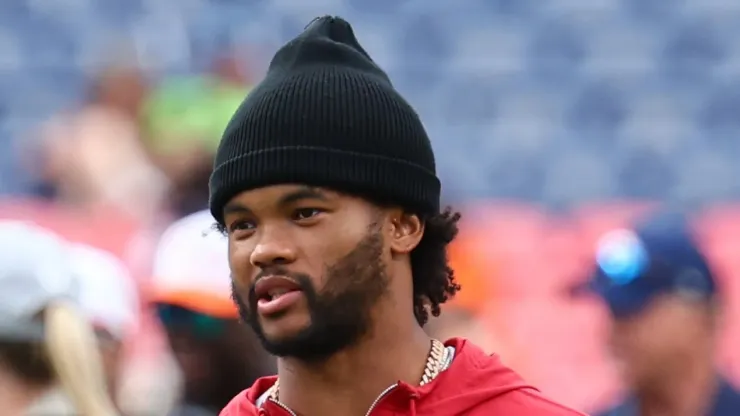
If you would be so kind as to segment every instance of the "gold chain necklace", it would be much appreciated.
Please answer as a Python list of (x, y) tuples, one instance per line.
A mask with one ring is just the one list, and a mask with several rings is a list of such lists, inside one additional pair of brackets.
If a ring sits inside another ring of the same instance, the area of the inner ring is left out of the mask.
[[(449, 358), (449, 352), (442, 342), (432, 338), (430, 351), (428, 355), (426, 364), (420, 381), (418, 386), (423, 386), (436, 378), (440, 374)], [(279, 394), (279, 378), (269, 389), (268, 398), (277, 402)]]

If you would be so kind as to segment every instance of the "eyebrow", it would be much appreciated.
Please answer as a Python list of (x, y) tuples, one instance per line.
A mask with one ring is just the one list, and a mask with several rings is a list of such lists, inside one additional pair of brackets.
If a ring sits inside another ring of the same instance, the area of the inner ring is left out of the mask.
[(223, 209), (223, 215), (225, 216), (228, 214), (235, 214), (239, 213), (246, 214), (250, 214), (253, 212), (249, 208), (237, 202), (232, 201), (226, 204)]
[[(281, 197), (278, 202), (278, 206), (285, 206), (307, 199), (314, 199), (323, 201), (327, 201), (328, 199), (323, 192), (316, 188), (310, 187), (303, 187)], [(229, 214), (241, 213), (244, 214), (251, 214), (252, 210), (238, 202), (233, 201), (225, 204), (223, 211), (224, 215)]]
[(323, 201), (327, 201), (325, 194), (318, 189), (313, 187), (301, 187), (301, 188), (293, 192), (288, 193), (281, 198), (278, 203), (279, 205), (283, 206), (298, 202), (302, 200), (309, 199), (314, 199)]

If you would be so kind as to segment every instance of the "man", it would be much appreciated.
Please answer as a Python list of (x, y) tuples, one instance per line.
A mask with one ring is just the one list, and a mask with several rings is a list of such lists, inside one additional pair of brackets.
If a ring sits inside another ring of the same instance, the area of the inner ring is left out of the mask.
[(460, 289), (446, 260), (446, 246), (456, 237), (459, 214), (439, 210), (440, 190), (432, 148), (418, 116), (356, 40), (350, 25), (340, 18), (326, 17), (315, 19), (303, 33), (277, 51), (264, 80), (249, 95), (229, 123), (217, 154), (211, 181), (210, 210), (227, 237), (234, 298), (243, 320), (251, 326), (267, 350), (278, 357), (278, 377), (263, 378), (237, 397), (220, 413), (224, 416), (268, 415), (272, 416), (437, 415), (573, 415), (580, 414), (548, 400), (499, 361), (463, 339), (451, 339), (444, 344), (427, 336), (422, 327), (431, 315), (439, 315), (441, 305)]
[(239, 324), (237, 310), (230, 298), (229, 270), (225, 254), (227, 246), (226, 240), (212, 229), (212, 217), (208, 211), (200, 211), (176, 221), (163, 233), (155, 253), (151, 298), (158, 316), (166, 331), (169, 342), (184, 379), (183, 403), (170, 416), (201, 416), (216, 415), (245, 384), (273, 371), (272, 360), (263, 352), (254, 336)]
[(631, 391), (626, 400), (602, 415), (606, 416), (700, 416), (727, 416), (740, 414), (740, 394), (716, 372), (714, 352), (718, 334), (718, 315), (717, 288), (712, 271), (694, 241), (683, 216), (672, 213), (657, 213), (648, 218), (633, 230), (616, 230), (605, 235), (599, 242), (597, 254), (597, 271), (589, 286), (603, 297), (613, 316), (612, 349), (623, 366), (625, 381)]

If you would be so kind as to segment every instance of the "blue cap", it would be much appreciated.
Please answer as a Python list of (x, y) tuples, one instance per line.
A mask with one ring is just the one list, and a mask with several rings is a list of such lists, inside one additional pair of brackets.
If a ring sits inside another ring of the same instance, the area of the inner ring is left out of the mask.
[(700, 300), (712, 298), (717, 291), (715, 279), (706, 260), (693, 238), (687, 220), (683, 215), (674, 213), (658, 213), (651, 216), (631, 229), (614, 230), (604, 235), (597, 244), (596, 259), (596, 270), (588, 286), (603, 298), (616, 318), (631, 316), (640, 311), (652, 301), (658, 294), (674, 293)]

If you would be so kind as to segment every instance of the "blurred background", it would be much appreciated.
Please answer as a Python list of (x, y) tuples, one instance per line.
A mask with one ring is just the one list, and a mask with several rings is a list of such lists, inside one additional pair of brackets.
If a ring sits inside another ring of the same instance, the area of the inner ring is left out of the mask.
[[(463, 211), (462, 234), (449, 253), (464, 288), (443, 319), (431, 324), (435, 331), (472, 337), (554, 398), (580, 409), (596, 409), (611, 401), (620, 387), (603, 345), (607, 313), (597, 300), (567, 298), (564, 288), (583, 279), (589, 269), (594, 243), (601, 233), (625, 223), (658, 202), (690, 210), (726, 294), (730, 315), (740, 313), (740, 180), (740, 44), (740, 2), (729, 0), (288, 0), (22, 0), (3, 3), (0, 20), (0, 217), (32, 219), (72, 240), (103, 248), (123, 259), (144, 294), (151, 274), (152, 252), (160, 234), (172, 221), (206, 207), (210, 164), (223, 127), (252, 85), (259, 81), (275, 49), (294, 36), (316, 15), (335, 14), (350, 20), (361, 43), (420, 114), (433, 141), (446, 202)], [(126, 344), (134, 380), (145, 380), (155, 373), (175, 383), (162, 369), (168, 347), (143, 295), (141, 327)], [(726, 321), (719, 357), (728, 373), (740, 382), (740, 318)]]

